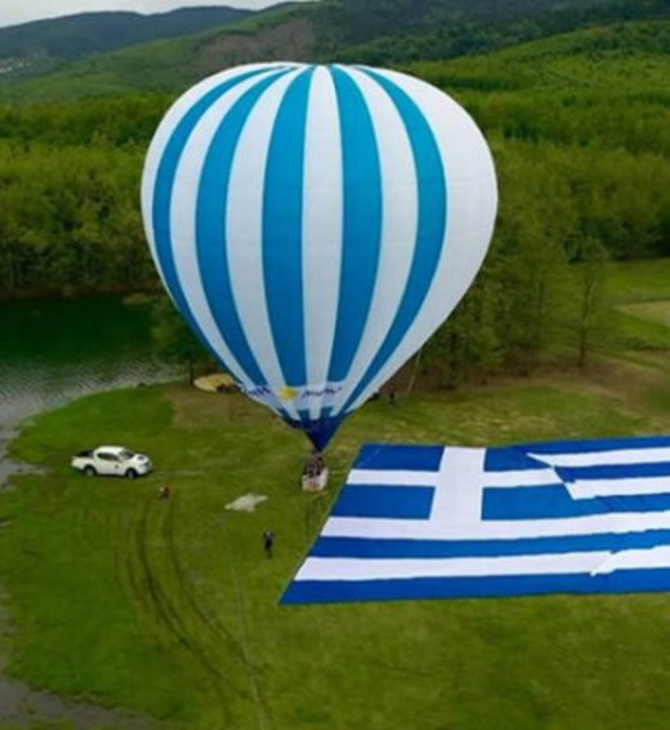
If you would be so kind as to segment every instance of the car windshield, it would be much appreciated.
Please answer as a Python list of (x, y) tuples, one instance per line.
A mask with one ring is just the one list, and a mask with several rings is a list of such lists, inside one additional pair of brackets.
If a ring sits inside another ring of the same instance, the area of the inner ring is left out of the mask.
[(132, 459), (135, 455), (134, 452), (131, 451), (127, 449), (123, 449), (120, 453), (119, 451), (119, 457), (123, 460), (128, 460)]

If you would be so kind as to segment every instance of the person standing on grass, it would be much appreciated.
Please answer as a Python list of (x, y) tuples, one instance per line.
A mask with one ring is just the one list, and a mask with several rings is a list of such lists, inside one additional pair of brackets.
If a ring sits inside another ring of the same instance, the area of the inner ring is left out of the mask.
[(388, 387), (388, 401), (390, 405), (395, 405), (396, 401), (396, 390), (395, 385), (392, 381)]
[(273, 557), (273, 551), (274, 543), (275, 539), (274, 532), (270, 531), (264, 531), (262, 536), (264, 549), (267, 558), (269, 559)]

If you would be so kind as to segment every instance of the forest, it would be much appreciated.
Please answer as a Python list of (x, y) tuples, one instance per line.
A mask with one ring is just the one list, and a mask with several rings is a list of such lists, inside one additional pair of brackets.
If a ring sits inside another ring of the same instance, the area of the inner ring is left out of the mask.
[[(422, 61), (401, 67), (450, 92), (477, 119), (492, 147), (498, 171), (501, 203), (496, 235), (485, 267), (452, 321), (434, 338), (426, 353), (427, 361), (449, 362), (444, 381), (457, 382), (466, 371), (486, 373), (509, 369), (530, 371), (544, 354), (566, 345), (575, 348), (582, 363), (594, 342), (611, 336), (611, 327), (600, 314), (606, 309), (607, 261), (670, 256), (670, 93), (667, 89), (670, 22), (632, 23), (557, 36), (487, 55), (446, 61)], [(157, 280), (144, 239), (138, 200), (142, 162), (150, 139), (173, 94), (138, 94), (56, 103), (0, 106), (0, 293), (4, 299), (35, 294), (157, 290)]]

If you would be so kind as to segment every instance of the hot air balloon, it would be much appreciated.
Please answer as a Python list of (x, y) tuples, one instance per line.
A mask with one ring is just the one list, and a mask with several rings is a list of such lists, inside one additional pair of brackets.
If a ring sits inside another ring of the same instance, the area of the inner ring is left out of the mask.
[(152, 140), (143, 175), (142, 202), (147, 238), (158, 270), (171, 299), (203, 344), (214, 354), (248, 396), (265, 405), (290, 424), (305, 431), (318, 451), (324, 448), (344, 418), (362, 404), (410, 358), (449, 315), (470, 286), (487, 252), (498, 204), (494, 165), (485, 139), (467, 113), (447, 95), (427, 83), (401, 73), (359, 66), (274, 63), (239, 66), (208, 78), (184, 94), (167, 113)]

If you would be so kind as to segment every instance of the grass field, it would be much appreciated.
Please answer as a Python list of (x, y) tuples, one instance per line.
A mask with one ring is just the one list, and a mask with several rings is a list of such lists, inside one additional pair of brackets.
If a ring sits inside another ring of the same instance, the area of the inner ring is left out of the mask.
[[(206, 395), (175, 385), (92, 396), (37, 419), (14, 445), (16, 455), (48, 467), (47, 476), (22, 476), (16, 489), (0, 499), (0, 568), (12, 630), (3, 637), (10, 674), (63, 695), (130, 709), (166, 721), (168, 728), (292, 727), (366, 728), (609, 727), (662, 727), (670, 707), (670, 596), (656, 595), (424, 602), (283, 608), (276, 601), (300, 561), (333, 495), (312, 499), (299, 492), (297, 480), (306, 449), (301, 437), (240, 396)], [(587, 377), (555, 374), (454, 393), (426, 394), (392, 407), (382, 402), (368, 406), (344, 427), (329, 456), (337, 480), (343, 475), (359, 445), (366, 440), (483, 444), (558, 437), (662, 432), (670, 430), (670, 379), (659, 372), (608, 362), (594, 366)], [(119, 441), (148, 452), (155, 458), (157, 473), (142, 481), (90, 480), (69, 472), (69, 456), (83, 445)], [(227, 513), (224, 503), (250, 490), (270, 496), (253, 514)], [(269, 526), (277, 532), (277, 554), (271, 562), (262, 556), (260, 534)], [(156, 499), (158, 484), (171, 483), (175, 499), (165, 504)]]
[[(307, 497), (297, 487), (307, 443), (263, 409), (237, 395), (206, 394), (176, 384), (96, 395), (35, 419), (12, 445), (13, 455), (46, 468), (45, 474), (15, 477), (16, 489), (0, 494), (0, 581), (5, 594), (0, 645), (8, 675), (63, 696), (136, 713), (141, 727), (188, 728), (399, 728), (666, 728), (670, 702), (670, 595), (586, 596), (281, 607), (276, 602), (301, 561), (336, 493)], [(670, 267), (659, 261), (611, 266), (610, 299), (620, 320), (618, 333), (584, 371), (555, 370), (529, 378), (492, 380), (487, 386), (432, 392), (419, 388), (395, 407), (381, 401), (368, 405), (346, 423), (330, 448), (329, 461), (337, 488), (361, 444), (367, 441), (483, 445), (535, 440), (670, 432)], [(157, 472), (138, 482), (84, 478), (69, 469), (70, 455), (86, 445), (120, 442), (152, 455)], [(224, 504), (250, 491), (270, 497), (252, 514), (226, 512)], [(275, 559), (264, 559), (260, 533), (269, 527), (278, 534)], [(72, 728), (68, 718), (55, 724), (32, 712), (30, 725), (38, 730)], [(158, 486), (169, 482), (174, 494), (169, 502), (157, 501)]]

